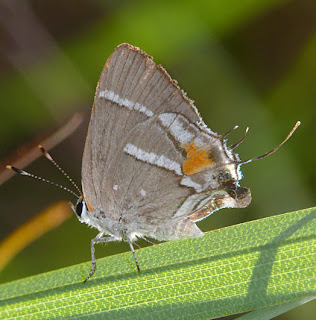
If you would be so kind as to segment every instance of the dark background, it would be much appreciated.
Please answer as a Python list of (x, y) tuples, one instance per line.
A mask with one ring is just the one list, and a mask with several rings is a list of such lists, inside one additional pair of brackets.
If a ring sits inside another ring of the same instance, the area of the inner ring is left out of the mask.
[[(273, 1), (269, 0), (217, 1), (213, 0), (151, 1), (86, 1), (82, 0), (70, 1), (6, 1), (0, 2), (0, 159), (4, 159), (20, 146), (41, 136), (59, 126), (78, 110), (85, 114), (85, 122), (74, 134), (51, 151), (58, 162), (80, 185), (81, 160), (88, 121), (96, 84), (106, 59), (119, 43), (128, 42), (139, 47), (154, 57), (154, 61), (163, 65), (195, 102), (208, 126), (214, 131), (223, 133), (237, 124), (241, 127), (230, 135), (229, 142), (233, 143), (242, 135), (245, 128), (250, 127), (247, 139), (237, 150), (242, 160), (265, 153), (283, 140), (298, 119), (303, 123), (291, 139), (280, 151), (268, 158), (242, 167), (244, 175), (241, 185), (251, 188), (253, 200), (247, 209), (224, 209), (198, 224), (205, 231), (251, 220), (314, 206), (316, 189), (315, 142), (316, 98), (316, 2), (312, 0)], [(0, 274), (0, 281), (4, 282), (90, 260), (90, 239), (98, 233), (82, 225), (73, 217), (56, 230), (49, 232), (18, 255)], [(71, 196), (41, 183), (21, 176), (17, 176), (0, 186), (0, 239), (4, 238), (18, 226), (60, 199), (73, 200)], [(68, 184), (58, 171), (43, 157), (30, 164), (26, 170), (61, 183)], [(277, 319), (313, 319), (316, 306), (314, 301), (280, 317)], [(128, 245), (119, 243), (96, 247), (97, 257), (129, 250)]]

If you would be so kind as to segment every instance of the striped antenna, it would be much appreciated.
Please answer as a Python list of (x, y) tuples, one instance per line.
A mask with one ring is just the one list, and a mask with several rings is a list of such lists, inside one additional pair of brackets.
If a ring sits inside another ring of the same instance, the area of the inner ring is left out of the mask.
[(46, 158), (64, 175), (71, 183), (76, 189), (79, 193), (81, 196), (82, 194), (82, 193), (78, 186), (75, 183), (69, 176), (56, 162), (48, 152), (43, 146), (39, 145), (38, 147), (39, 149)]
[(243, 161), (236, 162), (239, 164), (246, 164), (251, 162), (255, 160), (259, 160), (264, 158), (276, 152), (293, 134), (299, 126), (302, 123), (299, 121), (297, 121), (295, 125), (285, 139), (277, 146), (271, 150), (263, 154), (264, 155), (257, 156), (253, 158)]
[(239, 128), (238, 124), (237, 126), (236, 124), (234, 127), (223, 134), (220, 135), (219, 138), (222, 139), (226, 137), (228, 135), (233, 131)]
[(247, 127), (243, 136), (240, 140), (228, 147), (229, 150), (232, 150), (236, 148), (244, 141), (249, 130), (249, 127)]
[(10, 165), (7, 165), (6, 168), (15, 172), (19, 174), (33, 178), (50, 184), (54, 186), (62, 189), (72, 194), (77, 198), (79, 199), (81, 197), (76, 194), (76, 193), (69, 189), (63, 186), (49, 180), (32, 174), (23, 170)]

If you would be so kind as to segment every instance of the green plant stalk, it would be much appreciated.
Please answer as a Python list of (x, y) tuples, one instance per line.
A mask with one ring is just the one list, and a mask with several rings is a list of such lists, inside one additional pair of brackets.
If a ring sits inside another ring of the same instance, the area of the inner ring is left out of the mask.
[(86, 285), (82, 283), (90, 267), (90, 262), (0, 285), (0, 319), (69, 319), (74, 318), (97, 319), (206, 319), (253, 310), (316, 295), (316, 207), (254, 221), (209, 232), (203, 238), (174, 241), (139, 250), (136, 252), (142, 273), (137, 274), (132, 254), (129, 252), (97, 260), (97, 273)]

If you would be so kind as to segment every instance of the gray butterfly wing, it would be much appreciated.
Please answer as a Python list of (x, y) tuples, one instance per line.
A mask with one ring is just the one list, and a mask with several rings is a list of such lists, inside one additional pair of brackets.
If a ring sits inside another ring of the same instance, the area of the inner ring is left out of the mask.
[(194, 222), (205, 217), (214, 210), (225, 206), (232, 207), (247, 206), (251, 199), (249, 189), (237, 187), (237, 183), (240, 178), (236, 155), (227, 149), (225, 142), (220, 136), (205, 128), (193, 104), (179, 88), (162, 67), (156, 66), (151, 57), (134, 47), (124, 44), (117, 48), (108, 60), (102, 73), (97, 89), (85, 146), (82, 169), (83, 190), (89, 209), (103, 212), (109, 221), (118, 222), (126, 234), (151, 236), (160, 240), (168, 240), (191, 236), (199, 236), (203, 233), (197, 228)]
[(201, 120), (196, 109), (193, 104), (179, 88), (162, 67), (158, 66), (153, 62), (152, 58), (138, 48), (127, 44), (122, 44), (116, 48), (107, 61), (103, 70), (97, 87), (83, 156), (82, 169), (82, 182), (84, 195), (93, 208), (101, 207), (100, 196), (103, 178), (109, 168), (117, 149), (119, 142), (127, 136), (132, 128), (156, 114), (169, 111), (181, 113), (194, 122)]

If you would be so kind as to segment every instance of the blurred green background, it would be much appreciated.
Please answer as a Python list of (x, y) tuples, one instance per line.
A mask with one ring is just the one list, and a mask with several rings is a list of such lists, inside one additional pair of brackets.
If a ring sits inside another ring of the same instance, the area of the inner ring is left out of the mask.
[[(316, 100), (316, 2), (312, 0), (273, 1), (269, 0), (217, 1), (213, 0), (151, 1), (103, 1), (99, 0), (53, 1), (34, 0), (30, 1), (0, 1), (0, 159), (4, 159), (22, 145), (37, 138), (59, 126), (77, 111), (84, 112), (85, 122), (74, 134), (51, 151), (58, 163), (80, 184), (81, 160), (87, 127), (96, 84), (106, 59), (119, 43), (128, 42), (139, 47), (154, 57), (154, 61), (163, 65), (195, 103), (208, 126), (214, 131), (223, 133), (237, 124), (241, 127), (230, 135), (229, 142), (237, 141), (246, 127), (250, 127), (247, 139), (237, 150), (242, 160), (265, 153), (283, 140), (298, 119), (303, 123), (288, 143), (279, 151), (269, 158), (243, 166), (244, 177), (240, 185), (250, 187), (253, 197), (251, 205), (245, 209), (223, 209), (198, 224), (204, 231), (304, 208), (315, 205), (316, 182), (315, 149)], [(55, 230), (50, 232), (24, 250), (0, 274), (0, 283), (90, 260), (90, 240), (98, 232), (81, 225), (74, 217)], [(62, 191), (21, 176), (16, 176), (0, 186), (0, 240), (33, 216), (60, 199), (73, 200), (71, 196)], [(40, 158), (27, 167), (28, 171), (66, 185), (66, 181), (46, 159)], [(316, 305), (315, 301), (277, 318), (279, 319), (314, 319)], [(130, 250), (124, 242), (96, 247), (98, 257)]]

